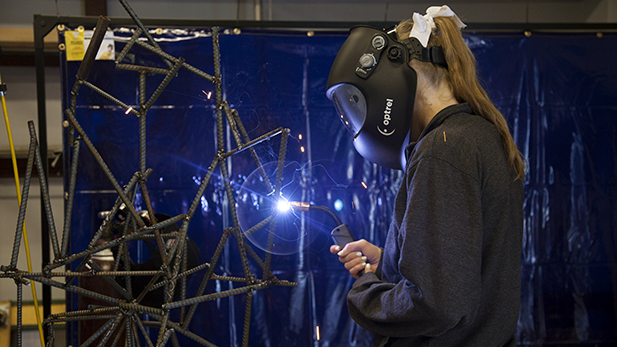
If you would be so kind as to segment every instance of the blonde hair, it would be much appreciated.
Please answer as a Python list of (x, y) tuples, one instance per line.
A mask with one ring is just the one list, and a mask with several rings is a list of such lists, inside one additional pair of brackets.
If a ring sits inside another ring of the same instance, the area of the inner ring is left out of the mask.
[[(442, 81), (446, 82), (457, 101), (461, 103), (466, 102), (470, 105), (474, 113), (484, 118), (496, 126), (500, 135), (508, 162), (511, 168), (517, 175), (516, 179), (523, 179), (525, 175), (525, 159), (518, 149), (510, 133), (507, 122), (499, 110), (495, 107), (482, 87), (477, 77), (475, 57), (465, 42), (458, 27), (450, 17), (435, 17), (434, 21), (438, 32), (431, 35), (427, 46), (442, 46), (448, 67), (446, 68), (431, 63), (416, 61), (412, 61), (414, 69), (425, 76), (432, 83), (439, 85)], [(414, 24), (409, 20), (400, 23), (396, 30), (399, 39), (407, 39)]]

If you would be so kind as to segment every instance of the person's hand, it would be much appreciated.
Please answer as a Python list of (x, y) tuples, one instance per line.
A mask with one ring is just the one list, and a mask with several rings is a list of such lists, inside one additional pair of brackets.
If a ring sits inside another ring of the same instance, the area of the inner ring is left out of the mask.
[(363, 269), (365, 272), (374, 272), (378, 266), (381, 256), (381, 248), (374, 245), (363, 239), (349, 243), (342, 249), (337, 245), (330, 246), (330, 252), (339, 256), (339, 260), (355, 279), (359, 278), (359, 274)]

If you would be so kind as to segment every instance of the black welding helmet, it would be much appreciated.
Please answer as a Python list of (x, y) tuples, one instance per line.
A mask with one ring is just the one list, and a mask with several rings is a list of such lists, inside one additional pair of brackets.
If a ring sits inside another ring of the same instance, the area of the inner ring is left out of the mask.
[(332, 66), (327, 85), (327, 97), (334, 102), (338, 115), (346, 127), (354, 136), (353, 144), (359, 154), (371, 162), (394, 169), (404, 169), (406, 162), (404, 149), (408, 143), (416, 90), (417, 76), (409, 64), (412, 58), (446, 65), (441, 48), (437, 47), (426, 48), (414, 37), (400, 41), (396, 37), (395, 28), (384, 30), (366, 26), (358, 26), (352, 28), (348, 37), (339, 51)]

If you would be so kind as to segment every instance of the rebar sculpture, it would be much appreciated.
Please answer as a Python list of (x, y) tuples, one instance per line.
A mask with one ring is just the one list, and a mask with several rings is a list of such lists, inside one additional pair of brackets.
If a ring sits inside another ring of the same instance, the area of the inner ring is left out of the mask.
[[(126, 346), (140, 346), (140, 333), (149, 347), (165, 346), (170, 340), (173, 346), (179, 346), (178, 333), (204, 346), (215, 346), (205, 338), (188, 329), (199, 303), (246, 293), (246, 303), (242, 346), (248, 346), (249, 327), (253, 292), (274, 285), (295, 287), (296, 283), (277, 279), (270, 270), (272, 253), (267, 251), (263, 261), (245, 240), (245, 236), (240, 229), (226, 159), (240, 152), (249, 151), (257, 168), (262, 166), (253, 146), (276, 136), (281, 136), (278, 160), (278, 174), (274, 182), (270, 181), (265, 172), (260, 171), (266, 184), (279, 197), (289, 129), (279, 128), (251, 140), (237, 114), (223, 98), (221, 79), (219, 28), (212, 27), (214, 58), (214, 77), (163, 51), (125, 0), (120, 1), (138, 28), (116, 59), (116, 68), (139, 72), (139, 109), (135, 109), (87, 81), (94, 60), (110, 21), (107, 17), (100, 17), (71, 92), (70, 107), (64, 111), (69, 121), (69, 142), (72, 148), (70, 163), (69, 182), (62, 234), (59, 239), (53, 218), (45, 174), (39, 174), (45, 213), (49, 226), (54, 259), (39, 272), (30, 272), (17, 269), (17, 263), (33, 167), (43, 168), (33, 121), (29, 122), (30, 143), (22, 197), (10, 265), (0, 267), (0, 278), (12, 278), (17, 283), (18, 297), (18, 347), (22, 344), (21, 338), (22, 286), (32, 280), (84, 296), (104, 301), (110, 305), (52, 315), (46, 318), (44, 323), (49, 330), (47, 346), (54, 346), (54, 323), (90, 320), (105, 320), (103, 326), (85, 341), (82, 346), (111, 344), (116, 346), (124, 336)], [(201, 183), (187, 212), (162, 221), (157, 221), (148, 193), (146, 181), (153, 170), (146, 168), (146, 115), (167, 85), (180, 69), (185, 69), (214, 84), (216, 100), (218, 151)], [(135, 173), (125, 187), (121, 186), (76, 118), (77, 95), (82, 85), (91, 89), (139, 118), (139, 171)], [(92, 153), (117, 193), (116, 201), (85, 250), (75, 254), (67, 254), (79, 155), (82, 142)], [(220, 171), (234, 226), (225, 229), (210, 261), (191, 269), (187, 268), (187, 232), (189, 224), (217, 167)], [(128, 241), (156, 239), (163, 263), (159, 270), (148, 271), (131, 271)], [(214, 270), (225, 245), (232, 235), (236, 239), (243, 270), (243, 277), (218, 276)], [(121, 63), (135, 44), (158, 55), (167, 64), (167, 69)], [(123, 298), (111, 297), (70, 284), (78, 277), (103, 277)], [(121, 208), (128, 210), (122, 235), (108, 242), (100, 243), (102, 236), (110, 230), (113, 220)], [(112, 271), (104, 271), (91, 259), (96, 252), (118, 247), (117, 255)], [(207, 284), (211, 279), (244, 283), (242, 287), (215, 293), (205, 293)], [(164, 287), (164, 304), (159, 307), (146, 306), (140, 303), (148, 293)], [(187, 276), (206, 269), (195, 297), (187, 297)], [(133, 204), (137, 188), (141, 191), (151, 223), (147, 226)], [(149, 99), (146, 94), (146, 77), (149, 73), (166, 75)], [(131, 279), (136, 276), (151, 276), (152, 280), (138, 296), (134, 298)], [(237, 147), (226, 152), (223, 139), (225, 119), (228, 123)], [(276, 220), (274, 214), (243, 233), (250, 233), (267, 226), (273, 236)], [(74, 272), (54, 271), (75, 261), (82, 261)], [(263, 272), (261, 278), (251, 272), (248, 257), (252, 258)], [(179, 232), (173, 234), (161, 232), (166, 226), (182, 222)], [(151, 340), (146, 327), (159, 328), (156, 341)], [(174, 309), (181, 309), (179, 322), (172, 321), (169, 312)], [(180, 298), (175, 297), (176, 287), (180, 287)], [(273, 240), (270, 236), (268, 250), (272, 249)], [(171, 246), (164, 240), (175, 239)], [(144, 314), (149, 316), (149, 320), (142, 319)], [(143, 35), (147, 40), (139, 40)]]

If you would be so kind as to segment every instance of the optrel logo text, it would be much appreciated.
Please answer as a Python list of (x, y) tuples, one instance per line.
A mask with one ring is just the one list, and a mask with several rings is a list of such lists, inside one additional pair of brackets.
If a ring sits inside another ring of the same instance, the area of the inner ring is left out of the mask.
[(387, 126), (388, 126), (391, 120), (391, 112), (393, 104), (393, 99), (386, 99), (386, 103), (384, 111), (384, 115), (382, 123), (384, 127), (383, 131), (378, 125), (377, 127), (378, 131), (383, 135), (385, 136), (389, 136), (393, 134), (394, 133), (396, 129), (394, 129), (390, 131), (387, 130)]

